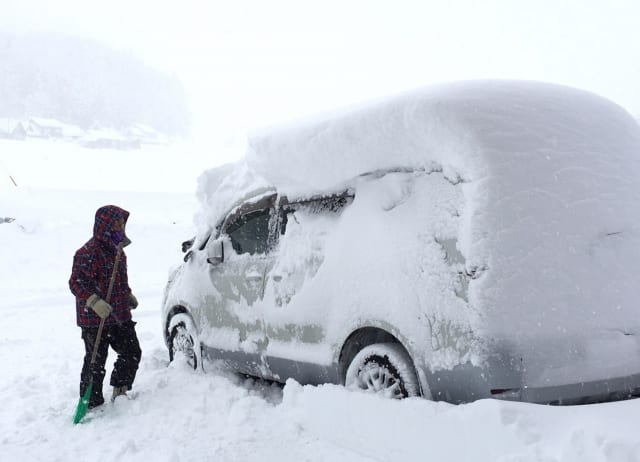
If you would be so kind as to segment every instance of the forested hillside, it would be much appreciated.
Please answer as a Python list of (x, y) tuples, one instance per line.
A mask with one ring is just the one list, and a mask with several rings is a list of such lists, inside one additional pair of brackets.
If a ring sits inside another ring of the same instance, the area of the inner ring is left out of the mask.
[(49, 117), (84, 128), (96, 126), (124, 129), (136, 123), (146, 124), (168, 135), (186, 135), (189, 128), (189, 115), (183, 86), (177, 78), (154, 69), (132, 55), (112, 50), (94, 41), (51, 34), (11, 35), (0, 33), (0, 61), (2, 68), (0, 75), (0, 116), (21, 119), (32, 117)]

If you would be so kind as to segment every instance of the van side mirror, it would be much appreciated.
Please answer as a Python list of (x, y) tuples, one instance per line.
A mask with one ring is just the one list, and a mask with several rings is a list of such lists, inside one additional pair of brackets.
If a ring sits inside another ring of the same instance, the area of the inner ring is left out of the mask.
[(193, 245), (195, 240), (195, 237), (193, 238), (183, 242), (182, 243), (181, 245), (182, 253), (186, 253)]
[(186, 241), (182, 242), (181, 247), (182, 253), (186, 253), (183, 259), (185, 263), (186, 262), (190, 259), (193, 253), (192, 247), (195, 241), (195, 237), (193, 237), (193, 238)]
[(215, 240), (211, 240), (207, 245), (206, 251), (207, 253), (207, 262), (213, 265), (217, 265), (224, 262), (224, 245), (222, 239), (217, 239)]

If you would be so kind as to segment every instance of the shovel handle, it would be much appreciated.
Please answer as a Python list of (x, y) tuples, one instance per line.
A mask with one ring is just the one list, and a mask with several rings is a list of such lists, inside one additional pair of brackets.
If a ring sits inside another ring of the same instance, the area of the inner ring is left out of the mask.
[[(108, 304), (111, 297), (115, 280), (116, 275), (120, 260), (123, 247), (123, 243), (120, 243), (117, 248), (117, 252), (108, 288), (107, 295), (105, 300)], [(92, 355), (91, 361), (91, 365), (94, 365), (100, 341), (106, 317), (101, 319), (96, 338)]]

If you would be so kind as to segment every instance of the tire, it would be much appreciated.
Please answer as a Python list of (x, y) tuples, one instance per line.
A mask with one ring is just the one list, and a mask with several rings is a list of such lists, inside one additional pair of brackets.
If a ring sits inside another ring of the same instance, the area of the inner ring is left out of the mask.
[(180, 360), (186, 362), (189, 366), (195, 370), (202, 366), (202, 358), (201, 345), (198, 338), (195, 326), (190, 316), (184, 313), (180, 313), (172, 317), (169, 325), (170, 336), (169, 337), (169, 361)]
[(411, 359), (402, 346), (396, 343), (380, 343), (370, 345), (359, 351), (351, 362), (347, 370), (345, 380), (345, 386), (350, 389), (364, 391), (381, 395), (391, 399), (400, 399), (411, 397), (420, 396), (420, 390), (417, 377)]

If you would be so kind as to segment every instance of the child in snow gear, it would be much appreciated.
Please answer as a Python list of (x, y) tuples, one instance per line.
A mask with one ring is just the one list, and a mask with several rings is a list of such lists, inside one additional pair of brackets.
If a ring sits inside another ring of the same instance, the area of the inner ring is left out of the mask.
[[(91, 394), (88, 407), (93, 408), (104, 403), (102, 387), (106, 371), (105, 367), (109, 345), (118, 354), (110, 380), (113, 391), (112, 400), (131, 389), (141, 357), (141, 352), (131, 311), (137, 307), (138, 303), (128, 284), (126, 257), (122, 248), (131, 243), (125, 234), (125, 226), (130, 213), (112, 204), (97, 209), (92, 238), (75, 252), (69, 286), (76, 299), (77, 324), (81, 328), (85, 349), (85, 354), (80, 383), (80, 397), (84, 395), (92, 383)], [(91, 361), (101, 321), (104, 324), (93, 365)], [(105, 300), (112, 277), (112, 290), (108, 301)]]

